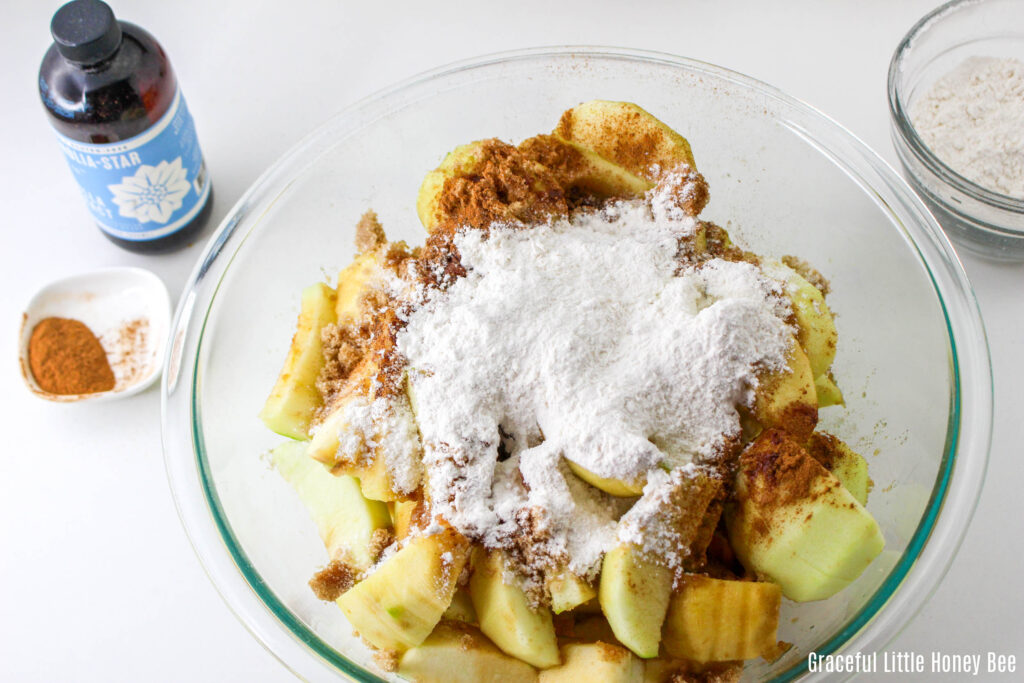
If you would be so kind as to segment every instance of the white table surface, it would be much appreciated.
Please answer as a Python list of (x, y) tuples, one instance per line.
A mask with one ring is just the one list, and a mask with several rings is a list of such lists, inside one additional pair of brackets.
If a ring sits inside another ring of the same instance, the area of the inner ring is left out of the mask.
[[(37, 66), (49, 42), (48, 23), (59, 2), (4, 0), (0, 21), (0, 132), (1, 290), (0, 413), (7, 436), (0, 455), (0, 681), (289, 681), (292, 677), (232, 616), (202, 571), (177, 520), (161, 460), (158, 388), (126, 401), (76, 406), (53, 405), (35, 398), (21, 385), (15, 345), (22, 310), (35, 289), (52, 279), (94, 267), (137, 264), (161, 275), (176, 299), (202, 243), (170, 256), (144, 257), (119, 250), (93, 228), (42, 112), (36, 89)], [(257, 175), (295, 142), (336, 110), (391, 83), (437, 65), (491, 51), (552, 44), (606, 44), (666, 51), (716, 63), (767, 81), (825, 111), (894, 163), (885, 98), (885, 74), (892, 51), (908, 27), (935, 4), (932, 0), (820, 2), (646, 2), (643, 9), (625, 10), (627, 2), (523, 0), (513, 3), (381, 2), (222, 0), (216, 2), (120, 0), (113, 5), (119, 17), (142, 25), (156, 35), (169, 52), (192, 111), (216, 190), (215, 225)], [(996, 379), (995, 432), (986, 488), (964, 545), (940, 589), (890, 649), (953, 653), (1003, 652), (1024, 660), (1024, 594), (1020, 584), (1024, 553), (1024, 458), (1019, 386), (1024, 377), (1024, 265), (1000, 265), (964, 258), (986, 320)]]

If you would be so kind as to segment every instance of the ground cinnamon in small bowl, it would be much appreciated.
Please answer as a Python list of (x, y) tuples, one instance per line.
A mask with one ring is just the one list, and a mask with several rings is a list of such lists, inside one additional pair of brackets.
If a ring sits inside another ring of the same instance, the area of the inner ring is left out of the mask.
[(53, 394), (64, 395), (87, 394), (112, 390), (115, 386), (115, 377), (105, 352), (96, 336), (84, 323), (73, 319), (50, 317), (40, 321), (32, 330), (28, 351), (29, 364), (33, 377), (41, 390)]

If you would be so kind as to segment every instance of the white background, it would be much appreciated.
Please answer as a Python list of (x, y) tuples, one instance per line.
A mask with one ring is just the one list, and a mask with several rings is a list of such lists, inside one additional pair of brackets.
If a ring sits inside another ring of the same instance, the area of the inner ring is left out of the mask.
[[(0, 452), (0, 680), (177, 681), (289, 681), (291, 675), (249, 635), (220, 600), (194, 556), (176, 516), (164, 473), (159, 434), (159, 391), (155, 388), (133, 399), (96, 405), (52, 405), (30, 395), (19, 378), (15, 346), (21, 311), (34, 291), (51, 279), (102, 266), (136, 265), (155, 270), (177, 298), (203, 241), (171, 256), (141, 257), (117, 249), (92, 226), (38, 102), (37, 66), (49, 43), (48, 24), (58, 2), (3, 0), (0, 12), (0, 345), (0, 421), (7, 436)], [(604, 44), (666, 51), (720, 64), (771, 83), (828, 113), (893, 162), (884, 83), (890, 55), (906, 30), (936, 3), (929, 0), (821, 2), (646, 2), (628, 10), (625, 2), (530, 0), (503, 3), (250, 1), (245, 0), (150, 2), (118, 0), (113, 5), (120, 18), (140, 24), (155, 34), (169, 53), (193, 113), (216, 191), (215, 226), (254, 178), (295, 142), (342, 106), (425, 69), (490, 51), (554, 44)], [(1024, 377), (1024, 266), (1002, 266), (965, 258), (988, 327), (996, 385), (995, 432), (987, 485), (966, 541), (943, 584), (923, 611), (891, 646), (895, 650), (1011, 653), (1024, 660), (1024, 590), (1020, 589), (1024, 550), (1024, 433), (1019, 386)]]

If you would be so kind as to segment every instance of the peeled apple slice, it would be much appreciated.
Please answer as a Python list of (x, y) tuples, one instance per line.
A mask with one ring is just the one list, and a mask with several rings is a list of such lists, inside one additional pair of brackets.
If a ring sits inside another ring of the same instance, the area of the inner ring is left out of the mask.
[(741, 562), (759, 577), (779, 584), (785, 596), (799, 602), (827, 599), (856, 580), (884, 547), (884, 539), (875, 520), (837, 478), (816, 461), (781, 430), (767, 430), (741, 454), (735, 489), (736, 499), (726, 512), (726, 522), (731, 544)]
[(654, 186), (653, 182), (629, 172), (581, 144), (552, 135), (539, 135), (523, 141), (518, 147), (525, 155), (552, 170), (564, 189), (577, 188), (600, 197), (639, 197)]
[(546, 581), (551, 600), (551, 609), (555, 615), (575, 608), (589, 601), (597, 596), (597, 592), (590, 583), (577, 576), (567, 569)]
[[(520, 164), (514, 171), (529, 183), (529, 203), (535, 203), (552, 208), (560, 206), (564, 212), (564, 200), (561, 189), (548, 169), (521, 154), (516, 148), (495, 140), (480, 140), (456, 147), (445, 157), (437, 168), (427, 173), (421, 185), (417, 198), (416, 210), (421, 222), (428, 232), (432, 232), (445, 220), (454, 217), (445, 210), (443, 198), (446, 181), (453, 178), (467, 178), (475, 182), (474, 176), (487, 170), (484, 164), (489, 155), (497, 153), (507, 159), (511, 157)], [(507, 203), (502, 210), (492, 207), (498, 212), (491, 219), (507, 219), (516, 217), (525, 207), (519, 202), (517, 207)], [(493, 221), (487, 220), (485, 224), (474, 227), (483, 227)]]
[(667, 125), (637, 105), (629, 102), (592, 100), (566, 111), (554, 132), (555, 136), (584, 145), (601, 156), (637, 176), (652, 179), (652, 167), (656, 166), (663, 170), (669, 170), (682, 163), (696, 169), (693, 155), (688, 141)]
[(391, 523), (386, 506), (380, 502), (368, 500), (362, 495), (358, 482), (354, 477), (333, 475), (322, 464), (308, 457), (306, 442), (287, 442), (271, 451), (271, 459), (275, 468), (295, 490), (308, 510), (332, 559), (340, 559), (360, 570), (368, 569), (375, 560), (370, 553), (371, 540), (376, 530), (389, 528)]
[(570, 643), (562, 646), (561, 651), (563, 661), (561, 665), (541, 671), (537, 683), (641, 683), (644, 671), (643, 662), (623, 647), (603, 642), (596, 643)]
[[(335, 464), (340, 441), (340, 435), (349, 428), (345, 417), (346, 407), (350, 401), (367, 400), (368, 389), (376, 376), (379, 369), (371, 357), (364, 357), (348, 377), (342, 394), (331, 407), (330, 413), (314, 428), (309, 448), (310, 457), (329, 465)], [(369, 447), (367, 447), (365, 455), (369, 456)]]
[(818, 407), (814, 379), (808, 359), (802, 348), (794, 339), (790, 345), (790, 353), (788, 359), (788, 369), (782, 372), (775, 372), (760, 378), (759, 384), (756, 390), (753, 414), (758, 423), (766, 429), (773, 428), (781, 428), (798, 438), (807, 438), (817, 425)]
[(664, 649), (671, 656), (702, 663), (752, 659), (775, 650), (781, 595), (781, 590), (777, 584), (745, 581), (721, 580), (698, 575), (686, 575), (679, 590), (672, 596), (664, 630)]
[(645, 482), (642, 480), (632, 481), (601, 477), (587, 469), (567, 459), (570, 470), (578, 477), (592, 486), (617, 497), (634, 497), (642, 494)]
[(822, 432), (814, 432), (805, 446), (809, 454), (836, 477), (861, 505), (866, 505), (871, 484), (866, 460), (836, 436)]
[(301, 308), (295, 333), (286, 359), (277, 381), (260, 414), (260, 418), (269, 429), (283, 436), (304, 441), (309, 438), (308, 429), (314, 413), (322, 404), (320, 393), (316, 387), (316, 380), (324, 364), (320, 336), (323, 327), (336, 321), (335, 307), (336, 301), (335, 290), (322, 283), (317, 283), (303, 290)]
[(537, 672), (530, 665), (503, 653), (475, 629), (459, 625), (441, 622), (421, 645), (405, 652), (398, 663), (398, 674), (407, 679), (421, 683), (534, 683), (537, 679)]
[(457, 581), (468, 558), (469, 543), (452, 529), (430, 536), (420, 536), (382, 562), (376, 570), (337, 599), (337, 603), (346, 617), (362, 638), (378, 649), (401, 652), (421, 644), (435, 627), (450, 604), (457, 587)]
[(337, 297), (335, 310), (338, 321), (342, 323), (350, 323), (360, 317), (360, 301), (367, 292), (375, 276), (381, 269), (378, 252), (367, 252), (359, 255), (344, 269), (338, 275)]
[(560, 659), (551, 613), (547, 608), (532, 609), (522, 588), (504, 583), (505, 567), (501, 552), (488, 552), (479, 547), (474, 553), (473, 572), (469, 585), (470, 592), (481, 630), (504, 652), (539, 668), (545, 668), (557, 665)]
[(626, 543), (613, 548), (604, 556), (599, 588), (599, 599), (602, 610), (617, 639), (641, 658), (652, 658), (658, 655), (662, 626), (668, 606), (672, 588), (672, 574), (670, 570), (641, 558), (638, 549), (631, 544)]
[(817, 396), (819, 409), (835, 405), (844, 405), (845, 401), (841, 391), (829, 373), (815, 377), (815, 388)]
[(827, 372), (835, 357), (838, 337), (833, 316), (821, 291), (793, 269), (780, 263), (772, 263), (765, 266), (768, 275), (782, 280), (785, 284), (785, 291), (792, 304), (792, 308), (798, 328), (797, 339), (807, 356), (814, 377), (822, 376)]

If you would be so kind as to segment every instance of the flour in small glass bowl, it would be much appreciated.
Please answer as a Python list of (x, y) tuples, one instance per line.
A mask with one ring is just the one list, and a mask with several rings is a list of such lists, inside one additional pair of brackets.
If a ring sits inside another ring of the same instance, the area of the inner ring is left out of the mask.
[(922, 140), (940, 160), (965, 178), (989, 190), (1019, 199), (1024, 199), (1024, 62), (1013, 58), (971, 57), (932, 85), (925, 93), (914, 101), (910, 109), (912, 124)]

